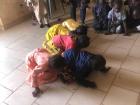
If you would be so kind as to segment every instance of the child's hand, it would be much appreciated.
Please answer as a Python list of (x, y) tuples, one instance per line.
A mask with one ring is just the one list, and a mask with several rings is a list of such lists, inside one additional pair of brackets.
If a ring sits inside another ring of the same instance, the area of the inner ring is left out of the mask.
[(102, 73), (106, 73), (112, 68), (110, 67), (106, 67), (105, 69), (101, 70)]

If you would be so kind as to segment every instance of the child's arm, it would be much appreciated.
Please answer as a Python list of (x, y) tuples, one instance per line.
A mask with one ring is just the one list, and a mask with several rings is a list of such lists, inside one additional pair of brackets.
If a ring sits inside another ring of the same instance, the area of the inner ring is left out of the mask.
[(80, 85), (85, 87), (96, 88), (97, 87), (95, 82), (92, 82), (88, 80), (81, 78), (76, 78), (76, 82)]
[(75, 79), (78, 84), (85, 87), (96, 88), (97, 87), (95, 82), (91, 82), (91, 81), (85, 79), (85, 77), (83, 77), (83, 73), (75, 73), (74, 76), (75, 74)]

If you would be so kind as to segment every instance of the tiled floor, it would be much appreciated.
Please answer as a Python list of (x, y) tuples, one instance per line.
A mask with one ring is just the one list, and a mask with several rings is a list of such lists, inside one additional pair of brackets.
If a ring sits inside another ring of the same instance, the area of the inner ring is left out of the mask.
[(93, 89), (81, 87), (76, 84), (67, 85), (63, 84), (58, 80), (58, 81), (52, 84), (44, 85), (46, 86), (41, 87), (44, 92), (39, 98), (33, 98), (31, 94), (33, 89), (25, 83), (25, 79), (27, 75), (27, 71), (25, 67), (24, 60), (27, 53), (35, 48), (40, 47), (44, 37), (47, 28), (41, 29), (37, 26), (32, 26), (30, 21), (27, 21), (8, 30), (4, 32), (0, 32), (0, 105), (140, 105), (140, 34), (138, 33), (133, 34), (129, 37), (120, 35), (114, 35), (106, 36), (102, 34), (96, 34), (92, 28), (90, 28), (88, 34), (91, 38), (91, 42), (90, 46), (86, 49), (94, 53), (98, 53), (102, 54), (106, 57), (107, 61), (107, 65), (113, 67), (107, 74), (103, 74), (98, 72), (95, 72), (90, 75), (89, 79), (96, 82), (98, 87), (97, 89)]

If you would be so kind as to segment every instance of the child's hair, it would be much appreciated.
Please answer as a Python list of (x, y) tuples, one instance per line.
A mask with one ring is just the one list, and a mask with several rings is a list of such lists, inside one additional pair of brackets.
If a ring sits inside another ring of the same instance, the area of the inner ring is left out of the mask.
[(90, 40), (88, 36), (83, 35), (78, 37), (77, 36), (76, 44), (76, 48), (80, 49), (83, 48), (88, 47), (90, 43)]
[(80, 25), (76, 30), (70, 32), (70, 33), (72, 36), (79, 35), (87, 35), (87, 33), (88, 27), (84, 25)]
[(57, 54), (58, 55), (55, 55), (49, 58), (48, 62), (48, 66), (53, 69), (58, 70), (62, 70), (66, 65), (65, 60), (61, 55)]
[(79, 35), (87, 35), (88, 27), (84, 25), (80, 25), (76, 30), (76, 34)]

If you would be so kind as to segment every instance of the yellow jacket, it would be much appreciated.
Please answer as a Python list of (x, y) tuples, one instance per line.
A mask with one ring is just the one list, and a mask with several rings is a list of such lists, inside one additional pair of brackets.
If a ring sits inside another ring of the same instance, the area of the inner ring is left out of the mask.
[(54, 25), (50, 28), (48, 30), (45, 36), (46, 40), (51, 40), (54, 36), (58, 34), (63, 35), (68, 35), (69, 34), (69, 30), (60, 24), (55, 24), (57, 25)]
[(55, 53), (55, 54), (59, 52), (59, 49), (58, 49), (54, 46), (52, 42), (52, 38), (56, 35), (60, 34), (61, 35), (68, 35), (69, 34), (69, 30), (61, 25), (62, 24), (58, 24), (54, 25), (48, 29), (48, 30), (45, 36), (45, 40), (43, 42), (42, 46), (43, 48), (47, 48), (48, 49), (50, 53)]

